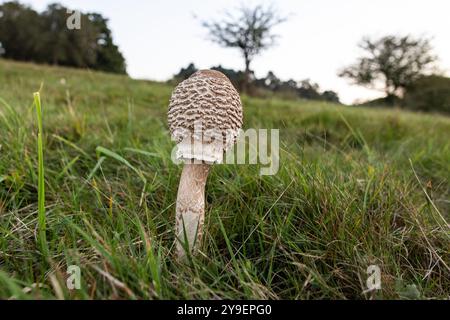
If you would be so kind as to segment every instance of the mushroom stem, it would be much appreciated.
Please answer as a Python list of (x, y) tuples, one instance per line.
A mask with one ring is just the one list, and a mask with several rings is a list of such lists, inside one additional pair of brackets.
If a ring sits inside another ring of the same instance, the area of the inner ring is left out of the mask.
[(190, 164), (186, 163), (183, 168), (178, 191), (176, 206), (176, 255), (178, 259), (184, 259), (186, 256), (186, 249), (195, 254), (202, 239), (203, 233), (203, 228), (205, 213), (205, 187), (210, 168), (209, 164)]

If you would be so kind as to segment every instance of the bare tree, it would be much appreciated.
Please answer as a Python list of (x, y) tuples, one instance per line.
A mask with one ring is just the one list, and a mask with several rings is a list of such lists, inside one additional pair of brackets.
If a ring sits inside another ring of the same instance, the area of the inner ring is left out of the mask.
[(275, 44), (275, 41), (278, 36), (272, 33), (273, 27), (285, 21), (287, 17), (283, 17), (278, 14), (277, 10), (272, 7), (264, 7), (260, 5), (253, 8), (242, 6), (235, 12), (226, 12), (222, 19), (214, 21), (203, 21), (202, 24), (209, 32), (209, 36), (210, 40), (225, 48), (235, 48), (239, 49), (244, 59), (245, 65), (244, 91), (248, 91), (249, 87), (251, 71), (250, 66), (255, 56), (259, 55), (262, 51), (271, 47)]
[(388, 99), (389, 98), (402, 95), (403, 91), (429, 69), (437, 59), (431, 52), (430, 40), (426, 39), (415, 39), (409, 36), (398, 37), (396, 36), (386, 36), (376, 40), (372, 40), (368, 38), (364, 38), (359, 45), (367, 54), (359, 59), (356, 63), (340, 71), (339, 76), (350, 79), (355, 83), (361, 85), (374, 87), (381, 82)]

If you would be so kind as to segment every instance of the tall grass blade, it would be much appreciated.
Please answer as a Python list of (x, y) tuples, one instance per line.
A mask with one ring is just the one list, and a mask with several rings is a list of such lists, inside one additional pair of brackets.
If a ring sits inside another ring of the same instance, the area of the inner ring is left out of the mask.
[(43, 144), (43, 136), (42, 138), (43, 131), (42, 110), (40, 97), (40, 93), (36, 92), (34, 95), (34, 102), (36, 109), (37, 118), (38, 126), (38, 189), (38, 238), (41, 252), (46, 258), (48, 255), (48, 246), (46, 236), (46, 223), (45, 200), (45, 178), (44, 167)]
[(134, 171), (140, 178), (144, 183), (145, 184), (146, 183), (146, 179), (141, 172), (137, 169), (127, 160), (121, 156), (114, 152), (110, 150), (100, 146), (99, 145), (96, 149), (97, 154), (102, 154), (118, 161), (125, 165)]

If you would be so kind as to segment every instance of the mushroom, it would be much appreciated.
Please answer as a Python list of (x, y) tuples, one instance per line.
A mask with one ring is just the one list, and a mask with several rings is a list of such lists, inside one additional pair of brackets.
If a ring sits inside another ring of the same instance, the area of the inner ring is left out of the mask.
[(243, 116), (241, 100), (238, 93), (226, 76), (220, 72), (211, 70), (202, 70), (197, 72), (176, 87), (171, 97), (168, 114), (168, 123), (172, 138), (177, 142), (176, 158), (184, 163), (177, 196), (176, 207), (176, 254), (179, 259), (185, 258), (188, 250), (194, 255), (197, 251), (202, 239), (205, 214), (205, 186), (212, 163), (222, 163), (225, 152), (233, 146), (241, 129)]

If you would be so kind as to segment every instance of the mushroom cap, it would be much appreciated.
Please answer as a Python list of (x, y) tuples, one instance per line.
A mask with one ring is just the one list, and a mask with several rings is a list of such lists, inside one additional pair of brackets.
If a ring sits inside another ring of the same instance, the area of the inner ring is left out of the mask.
[(168, 123), (172, 138), (177, 142), (178, 149), (176, 155), (177, 159), (186, 160), (196, 160), (208, 163), (221, 163), (223, 159), (223, 154), (233, 146), (242, 127), (243, 115), (242, 104), (238, 93), (230, 81), (223, 73), (212, 70), (202, 70), (197, 72), (177, 86), (172, 94), (169, 106), (168, 117)]

